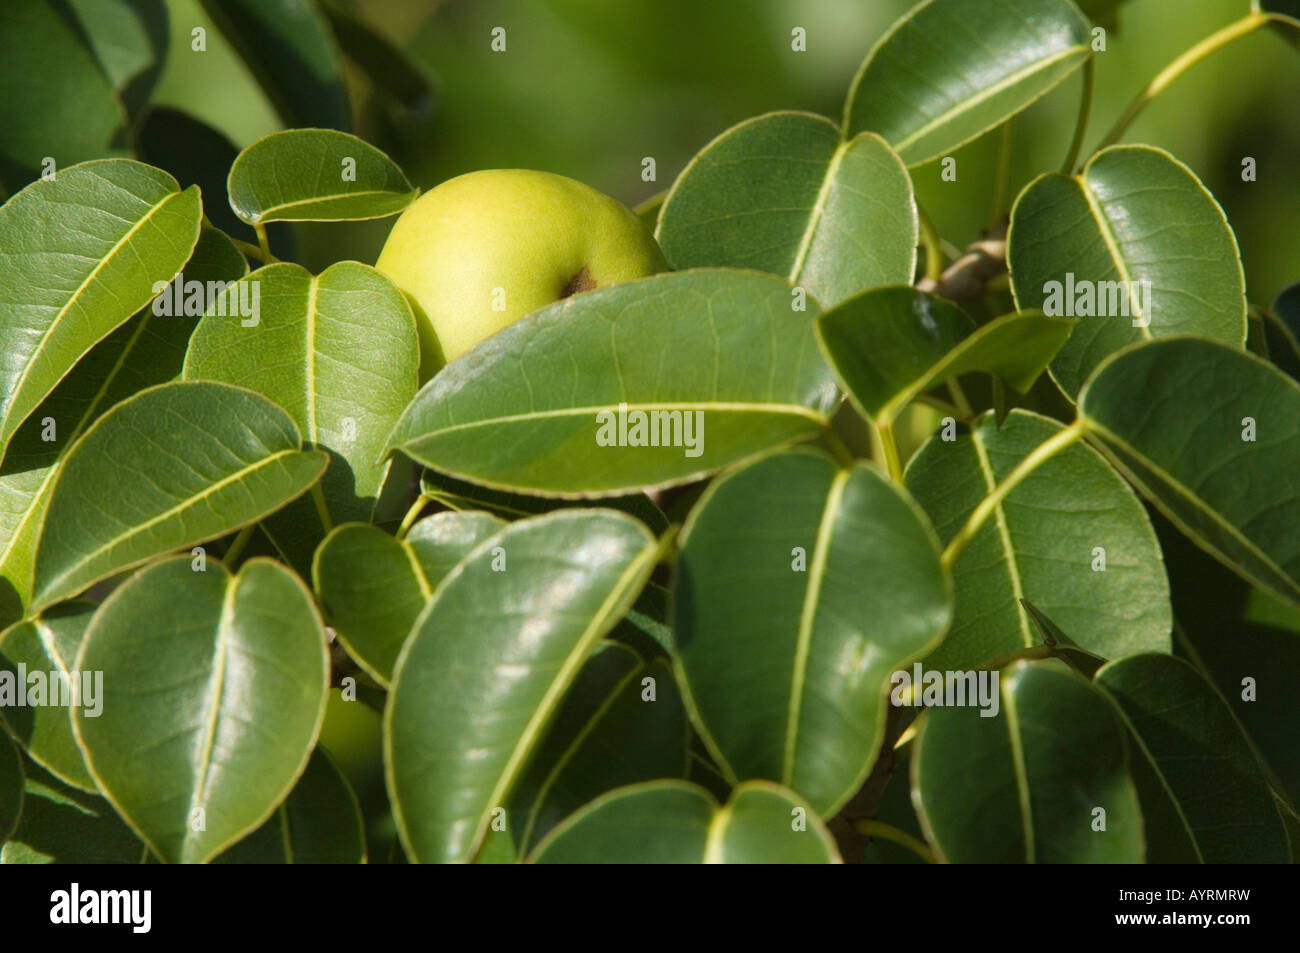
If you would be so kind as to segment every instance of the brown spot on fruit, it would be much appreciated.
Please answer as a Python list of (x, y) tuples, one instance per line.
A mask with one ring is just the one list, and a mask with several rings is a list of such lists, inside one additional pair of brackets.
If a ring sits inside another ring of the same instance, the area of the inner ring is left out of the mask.
[(590, 277), (587, 269), (584, 265), (579, 272), (569, 279), (561, 292), (560, 298), (566, 298), (578, 293), (594, 289), (597, 285)]

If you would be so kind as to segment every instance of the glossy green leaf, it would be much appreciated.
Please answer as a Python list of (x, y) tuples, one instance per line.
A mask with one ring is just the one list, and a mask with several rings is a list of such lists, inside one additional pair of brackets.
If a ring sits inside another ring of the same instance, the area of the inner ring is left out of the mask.
[(1035, 180), (1019, 195), (1012, 213), (1007, 253), (1013, 291), (1018, 308), (1078, 316), (1078, 325), (1051, 366), (1052, 375), (1071, 398), (1105, 357), (1130, 344), (1160, 336), (1187, 333), (1201, 334), (1240, 348), (1246, 337), (1246, 306), (1243, 275), (1236, 240), (1219, 205), (1190, 170), (1167, 153), (1147, 146), (1114, 146), (1095, 155), (1075, 178), (1050, 173)]
[(705, 748), (696, 733), (692, 732), (689, 753), (688, 772), (687, 779), (708, 791), (718, 800), (724, 802), (729, 798), (734, 786), (724, 776)]
[(1296, 604), (1300, 604), (1300, 490), (1294, 477), (1300, 470), (1300, 384), (1261, 359), (1210, 340), (1182, 337), (1156, 341), (1127, 350), (1102, 364), (1079, 396), (1080, 417), (1101, 448), (1160, 511), (1201, 546), (1246, 578)]
[(1112, 698), (1131, 734), (1133, 774), (1142, 803), (1148, 863), (1287, 863), (1286, 837), (1274, 799), (1245, 737), (1227, 704), (1190, 664), (1167, 655), (1139, 654), (1106, 664), (1096, 674), (1095, 683)]
[(314, 587), (324, 614), (348, 652), (380, 684), (388, 686), (399, 651), (439, 582), (478, 544), (504, 527), (505, 523), (486, 513), (439, 513), (415, 523), (402, 541), (369, 524), (352, 523), (339, 526), (328, 535), (315, 554), (312, 573)]
[(658, 546), (642, 526), (628, 517), (606, 510), (566, 510), (514, 523), (481, 544), (442, 581), (399, 656), (385, 713), (385, 758), (390, 799), (407, 856), (414, 862), (468, 861), (476, 855), (494, 811), (503, 809), (545, 728), (597, 642), (623, 614), (645, 582), (657, 558)]
[[(373, 268), (354, 262), (339, 262), (315, 277), (298, 265), (280, 262), (259, 269), (224, 294), (201, 320), (190, 341), (183, 374), (187, 380), (214, 380), (256, 391), (289, 411), (308, 446), (329, 452), (331, 462), (320, 487), (332, 521), (368, 520), (389, 464), (379, 462), (387, 435), (416, 390), (419, 353), (414, 318), (402, 293)], [(299, 503), (314, 514), (309, 501)]]
[[(18, 618), (31, 596), (34, 557), (58, 459), (95, 420), (116, 403), (149, 386), (179, 378), (188, 339), (198, 319), (198, 314), (155, 314), (149, 305), (95, 346), (74, 368), (16, 431), (0, 468), (0, 628)], [(191, 256), (182, 269), (183, 282), (235, 281), (247, 272), (247, 264), (230, 240), (217, 230), (205, 227)]]
[(588, 292), (541, 310), (508, 327), (444, 369), (417, 395), (389, 438), (389, 446), (438, 471), (498, 489), (521, 490), (549, 496), (615, 495), (643, 487), (687, 482), (765, 450), (815, 435), (825, 425), (836, 398), (835, 384), (813, 341), (814, 304), (805, 312), (792, 311), (793, 291), (783, 280), (750, 272), (700, 270), (663, 275)]
[(1279, 293), (1271, 308), (1263, 313), (1264, 332), (1267, 343), (1267, 355), (1272, 362), (1295, 379), (1300, 380), (1300, 282), (1295, 282)]
[(22, 763), (22, 758), (18, 745), (4, 728), (0, 726), (0, 845), (4, 844), (17, 828), (23, 812), (23, 807), (25, 780)]
[(1294, 810), (1300, 803), (1300, 741), (1294, 728), (1300, 721), (1300, 701), (1294, 688), (1300, 681), (1300, 635), (1280, 629), (1238, 623), (1231, 628), (1232, 638), (1223, 638), (1223, 629), (1188, 631), (1186, 638), (1190, 656), (1205, 667), (1245, 728), (1260, 759), (1265, 762), (1276, 790)]
[(854, 79), (845, 109), (844, 126), (850, 136), (868, 130), (880, 134), (911, 167), (944, 154), (1000, 124), (1051, 90), (1090, 56), (1090, 24), (1068, 0), (929, 0), (910, 11), (873, 48)]
[(219, 864), (356, 864), (365, 862), (366, 856), (362, 815), (355, 795), (339, 769), (323, 750), (317, 747), (312, 754), (306, 768), (287, 798), (261, 827), (215, 859)]
[[(421, 473), (420, 488), (424, 495), (442, 505), (455, 510), (484, 510), (508, 520), (545, 513), (559, 508), (589, 506), (591, 502), (578, 499), (568, 500), (524, 495), (496, 490), (455, 479), (435, 471), (426, 470)], [(651, 531), (658, 535), (666, 531), (670, 524), (666, 516), (645, 493), (635, 493), (624, 496), (605, 497), (600, 500), (600, 506), (622, 511), (646, 524)]]
[[(1139, 500), (1107, 462), (1086, 444), (1074, 444), (1046, 460), (1002, 501), (952, 566), (956, 596), (953, 624), (944, 642), (927, 661), (927, 667), (956, 670), (971, 668), (1012, 651), (1043, 643), (1020, 599), (1029, 600), (1083, 648), (1108, 659), (1140, 651), (1168, 651), (1171, 620), (1168, 589), (1159, 544)], [(945, 544), (961, 530), (973, 510), (1031, 451), (1063, 429), (1057, 422), (1023, 410), (1013, 410), (999, 429), (991, 412), (951, 443), (933, 436), (910, 461), (904, 480), (928, 515)]]
[(328, 129), (294, 129), (274, 133), (255, 142), (240, 153), (231, 167), (227, 184), (231, 205), (237, 216), (252, 225), (287, 220), (334, 221), (381, 218), (401, 212), (418, 193), (399, 168), (385, 153), (352, 135)]
[(474, 861), (477, 865), (491, 865), (514, 864), (519, 863), (519, 857), (509, 830), (489, 830), (485, 836), (483, 845)]
[(530, 863), (755, 864), (821, 864), (841, 862), (835, 844), (818, 817), (793, 793), (768, 782), (750, 781), (736, 788), (727, 804), (721, 805), (704, 789), (688, 782), (660, 780), (617, 789), (591, 802), (552, 831), (530, 858)]
[(103, 72), (109, 79), (128, 114), (137, 122), (161, 75), (168, 52), (169, 24), (166, 0), (69, 0), (70, 5)]
[(1089, 682), (1045, 663), (1019, 663), (1001, 672), (999, 714), (987, 718), (979, 707), (936, 707), (924, 713), (912, 760), (913, 800), (927, 838), (941, 860), (954, 863), (1141, 863), (1144, 856), (1142, 816), (1128, 761), (1124, 729), (1104, 697)]
[(179, 191), (175, 180), (162, 171), (131, 160), (115, 159), (91, 162), (59, 171), (56, 180), (35, 182), (0, 207), (0, 337), (7, 341), (0, 367), (0, 459), (18, 426), (95, 343), (113, 331), (153, 297), (155, 283), (170, 281), (187, 260), (200, 234), (201, 203), (197, 188)]
[(640, 595), (622, 620), (610, 634), (609, 638), (631, 648), (647, 660), (660, 657), (671, 658), (673, 651), (673, 640), (669, 621), (669, 591), (655, 582), (648, 582)]
[(1217, 688), (1246, 732), (1259, 761), (1265, 765), (1271, 786), (1293, 809), (1300, 804), (1300, 736), (1293, 727), (1300, 723), (1300, 695), (1293, 687), (1300, 684), (1300, 628), (1294, 623), (1295, 606), (1270, 597), (1275, 608), (1290, 610), (1291, 621), (1277, 611), (1272, 618), (1253, 618), (1251, 607), (1263, 593), (1192, 542), (1158, 514), (1155, 523), (1169, 568), (1176, 622), (1175, 653), (1193, 663)]
[(159, 857), (168, 862), (204, 863), (263, 824), (288, 794), (306, 766), (322, 722), (328, 685), (328, 658), (324, 631), (309, 594), (294, 575), (270, 560), (250, 560), (232, 577), (220, 563), (209, 562), (205, 572), (194, 572), (188, 556), (151, 564), (111, 594), (91, 623), (76, 664), (81, 671), (103, 671), (104, 699), (100, 716), (90, 718), (88, 708), (74, 709), (73, 725), (92, 776), (107, 799)]
[(664, 778), (684, 778), (687, 771), (688, 723), (671, 669), (663, 659), (645, 662), (633, 651), (621, 645), (607, 642), (596, 650), (583, 667), (513, 793), (508, 813), (520, 854), (525, 854), (554, 826), (589, 801), (616, 787)]
[(35, 558), (33, 608), (41, 608), (85, 590), (90, 584), (153, 557), (223, 535), (256, 520), (307, 490), (319, 477), (327, 461), (321, 452), (300, 450), (301, 438), (289, 415), (253, 392), (213, 382), (179, 382), (150, 387), (123, 401), (99, 419), (71, 446), (56, 473)]
[(755, 269), (779, 275), (808, 290), (826, 308), (870, 287), (911, 282), (915, 268), (918, 233), (917, 215), (910, 179), (900, 160), (878, 136), (865, 134), (844, 142), (832, 121), (806, 112), (776, 112), (745, 121), (722, 134), (703, 149), (679, 176), (660, 213), (656, 236), (670, 265), (676, 269), (717, 266)]
[(314, 126), (347, 130), (351, 124), (350, 106), (339, 52), (326, 20), (315, 4), (294, 0), (199, 0), (204, 10), (242, 58), (287, 126)]
[(817, 318), (817, 333), (830, 364), (857, 407), (867, 416), (888, 425), (912, 400), (938, 384), (977, 371), (996, 373), (1011, 390), (1022, 394), (1029, 389), (1070, 334), (1074, 321), (1033, 312), (1021, 312), (1005, 315), (977, 328), (971, 318), (950, 301), (906, 287), (874, 289), (847, 301)]
[(864, 463), (842, 470), (822, 452), (799, 450), (767, 457), (712, 484), (685, 525), (672, 587), (673, 627), (684, 691), (698, 731), (730, 781), (766, 777), (800, 792), (824, 818), (832, 815), (861, 787), (883, 739), (887, 687), (892, 672), (936, 647), (951, 618), (951, 583), (940, 567), (937, 541), (918, 506)]
[(17, 829), (8, 842), (0, 846), (0, 864), (134, 864), (146, 862), (147, 849), (102, 797), (68, 786), (34, 765), (28, 763), (22, 816)]
[(398, 100), (409, 110), (430, 110), (433, 93), (432, 81), (422, 64), (353, 12), (340, 0), (317, 0), (320, 10), (327, 18), (334, 36), (346, 56), (360, 67), (372, 82)]
[[(76, 162), (127, 153), (127, 112), (93, 53), (76, 18), (59, 0), (29, 0), (25, 2), (0, 4), (0, 128), (6, 131), (0, 139), (0, 186), (14, 193), (48, 168), (45, 160), (52, 159), (59, 176)], [(0, 247), (10, 248), (7, 236)]]
[(25, 692), (28, 705), (19, 705), (11, 699), (0, 705), (0, 716), (31, 758), (66, 784), (95, 793), (94, 782), (87, 771), (72, 730), (68, 701), (74, 678), (80, 704), (94, 706), (101, 702), (91, 674), (76, 673), (75, 662), (87, 627), (98, 604), (83, 599), (57, 604), (0, 632), (0, 674), (7, 670), (14, 674), (15, 684), (28, 684), (28, 676), (39, 672), (40, 697)]
[(1072, 639), (1050, 618), (1027, 599), (1021, 598), (1018, 602), (1045, 645), (1053, 647), (1061, 661), (1084, 677), (1091, 678), (1106, 661), (1106, 659), (1081, 647)]

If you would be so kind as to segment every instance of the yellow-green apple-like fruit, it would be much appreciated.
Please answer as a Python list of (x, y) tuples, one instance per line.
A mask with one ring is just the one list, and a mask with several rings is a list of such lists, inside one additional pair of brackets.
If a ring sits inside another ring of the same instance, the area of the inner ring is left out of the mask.
[(412, 299), (420, 334), (422, 383), (441, 367), (528, 313), (572, 294), (666, 270), (661, 250), (636, 215), (614, 199), (570, 178), (532, 170), (483, 170), (452, 178), (419, 197), (397, 220), (375, 265)]

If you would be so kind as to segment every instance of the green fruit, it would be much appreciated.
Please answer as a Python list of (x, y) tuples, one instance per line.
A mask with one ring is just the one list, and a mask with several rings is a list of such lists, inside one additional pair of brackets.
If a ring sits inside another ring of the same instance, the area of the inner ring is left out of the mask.
[(375, 265), (412, 299), (420, 331), (422, 383), (442, 366), (530, 312), (572, 294), (659, 272), (667, 268), (658, 246), (634, 213), (613, 199), (575, 180), (544, 172), (524, 170), (486, 170), (453, 177), (422, 196), (399, 217)]

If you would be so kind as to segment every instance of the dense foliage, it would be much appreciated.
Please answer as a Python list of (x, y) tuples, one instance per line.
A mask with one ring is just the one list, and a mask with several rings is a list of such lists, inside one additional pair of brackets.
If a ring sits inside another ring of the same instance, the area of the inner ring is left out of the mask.
[[(343, 130), (341, 92), (305, 68), (341, 46), (399, 99), (423, 95), (421, 72), (340, 5), (203, 0), (291, 126), (240, 151), (222, 188), (178, 178), (146, 150), (62, 166), (51, 157), (148, 113), (152, 33), (113, 30), (116, 4), (82, 5), (84, 37), (41, 1), (5, 10), (10, 45), (62, 62), (51, 94), (70, 104), (7, 132), (0, 172), (14, 193), (0, 209), (0, 860), (120, 862), (840, 862), (1288, 862), (1300, 846), (1300, 285), (1263, 307), (1249, 304), (1233, 228), (1196, 174), (1165, 150), (1119, 142), (1142, 105), (1206, 54), (1259, 28), (1300, 36), (1296, 0), (1267, 0), (1158, 76), (1090, 156), (1083, 153), (1093, 83), (1120, 0), (929, 0), (896, 24), (866, 55), (838, 121), (794, 110), (757, 116), (722, 132), (644, 209), (670, 270), (574, 295), (528, 315), (420, 382), (420, 349), (411, 301), (373, 266), (342, 260), (317, 273), (272, 255), (272, 223), (380, 219), (405, 210), (419, 192), (386, 153)], [(914, 167), (949, 176), (955, 148), (1001, 126), (1080, 69), (1085, 93), (1063, 164), (1030, 182), (978, 244), (963, 252), (943, 242), (914, 198)], [(179, 156), (193, 131), (178, 113), (158, 155)]]

